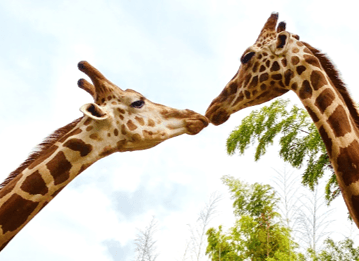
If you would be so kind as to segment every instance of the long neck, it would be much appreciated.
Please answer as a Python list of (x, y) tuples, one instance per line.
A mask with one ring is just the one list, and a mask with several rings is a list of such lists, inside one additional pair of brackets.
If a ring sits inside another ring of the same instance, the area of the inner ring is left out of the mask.
[(324, 66), (324, 70), (318, 63), (320, 59), (316, 60), (312, 57), (312, 64), (316, 65), (307, 67), (309, 77), (298, 84), (297, 94), (306, 108), (314, 122), (326, 146), (327, 151), (335, 171), (338, 182), (344, 199), (349, 210), (351, 216), (359, 228), (359, 133), (357, 125), (358, 113), (344, 86), (335, 85), (335, 83), (343, 84), (333, 75), (328, 74), (329, 70)]
[(97, 139), (96, 135), (91, 136), (88, 124), (89, 120), (85, 117), (61, 129), (60, 134), (56, 137), (39, 153), (35, 153), (35, 157), (30, 158), (17, 170), (17, 174), (13, 172), (0, 190), (0, 250), (47, 204), (68, 184), (80, 173), (89, 166), (100, 158), (92, 143)]

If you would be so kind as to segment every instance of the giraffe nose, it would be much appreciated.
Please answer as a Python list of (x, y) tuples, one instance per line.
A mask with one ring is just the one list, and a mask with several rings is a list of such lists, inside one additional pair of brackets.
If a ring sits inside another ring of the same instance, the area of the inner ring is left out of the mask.
[(187, 126), (188, 134), (193, 135), (197, 134), (198, 133), (204, 128), (208, 126), (209, 122), (209, 121), (206, 117), (202, 115), (189, 110), (187, 110), (188, 112), (192, 114), (193, 112), (193, 116), (186, 120)]
[(210, 106), (205, 114), (206, 116), (212, 124), (216, 125), (220, 125), (227, 121), (230, 116), (230, 115), (227, 111), (216, 106)]

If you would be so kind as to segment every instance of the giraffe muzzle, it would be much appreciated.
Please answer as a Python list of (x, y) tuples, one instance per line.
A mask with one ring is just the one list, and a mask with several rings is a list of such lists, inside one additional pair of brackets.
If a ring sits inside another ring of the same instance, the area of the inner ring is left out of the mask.
[(194, 117), (191, 118), (186, 120), (186, 125), (188, 132), (189, 135), (193, 135), (197, 134), (203, 129), (208, 126), (209, 122), (209, 121), (206, 117), (196, 113)]

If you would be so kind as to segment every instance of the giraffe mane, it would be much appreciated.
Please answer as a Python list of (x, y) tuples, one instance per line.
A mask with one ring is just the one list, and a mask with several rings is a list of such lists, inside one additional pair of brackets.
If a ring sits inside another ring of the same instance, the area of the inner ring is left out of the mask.
[(30, 165), (38, 158), (44, 154), (46, 150), (56, 143), (61, 138), (74, 128), (83, 117), (81, 117), (67, 125), (55, 131), (46, 138), (43, 142), (36, 146), (34, 150), (28, 157), (17, 169), (10, 173), (8, 177), (0, 184), (0, 190), (3, 188), (12, 180)]
[(344, 82), (342, 80), (338, 71), (333, 64), (329, 59), (327, 56), (317, 49), (305, 42), (302, 42), (319, 60), (323, 68), (333, 84), (333, 85), (337, 90), (339, 92), (348, 108), (351, 115), (354, 121), (356, 126), (359, 128), (359, 115), (356, 104), (355, 103), (352, 99), (346, 87)]

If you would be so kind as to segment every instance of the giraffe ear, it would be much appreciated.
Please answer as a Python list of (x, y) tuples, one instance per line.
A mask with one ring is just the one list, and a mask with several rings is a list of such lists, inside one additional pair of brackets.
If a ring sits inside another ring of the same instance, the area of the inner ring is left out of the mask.
[(93, 119), (98, 120), (103, 120), (108, 118), (108, 114), (99, 106), (95, 103), (89, 103), (84, 105), (80, 108), (80, 110), (81, 112)]
[(273, 47), (275, 55), (280, 55), (287, 51), (288, 42), (290, 37), (289, 33), (285, 31), (283, 31), (278, 34), (277, 33), (277, 38), (274, 48)]

